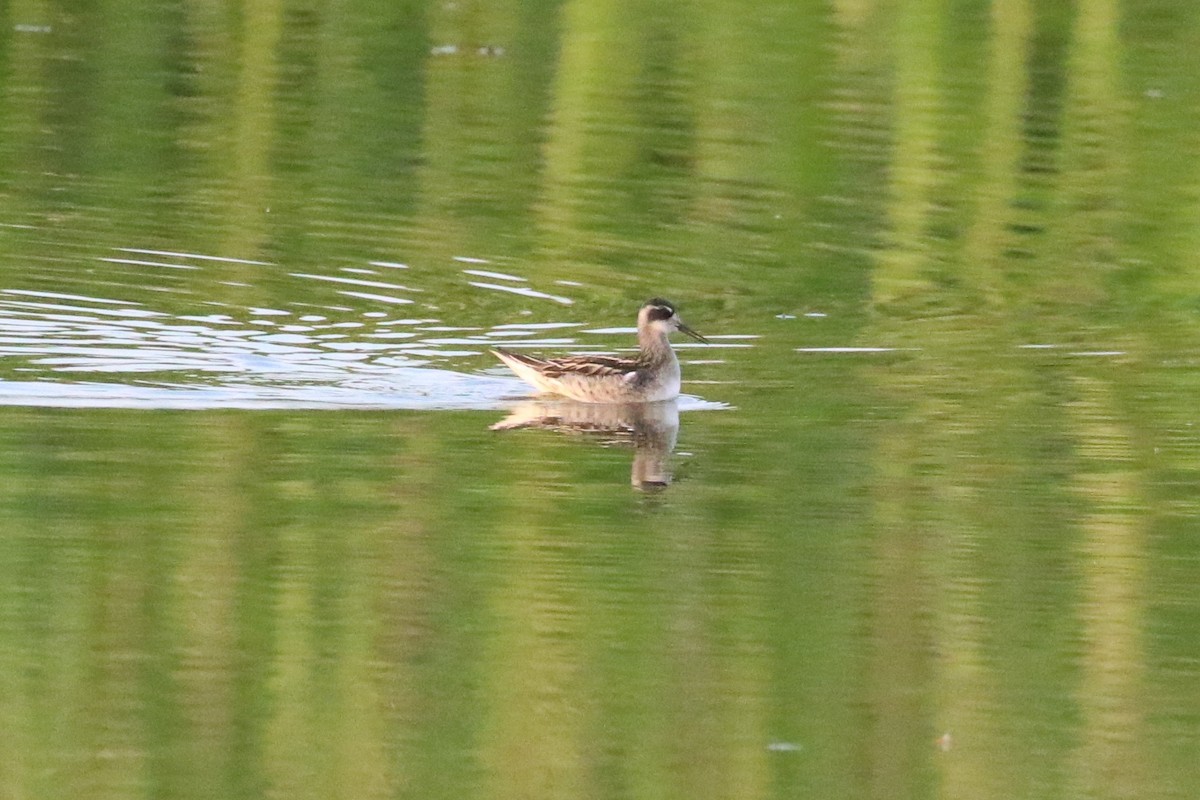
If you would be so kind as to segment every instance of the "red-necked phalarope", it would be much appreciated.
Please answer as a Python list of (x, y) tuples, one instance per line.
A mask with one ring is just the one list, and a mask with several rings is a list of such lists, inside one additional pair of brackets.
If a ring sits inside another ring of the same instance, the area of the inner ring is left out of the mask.
[(585, 355), (543, 359), (498, 349), (491, 351), (521, 378), (541, 391), (559, 394), (579, 401), (592, 403), (653, 402), (678, 397), (681, 383), (680, 366), (668, 339), (670, 332), (678, 330), (702, 342), (709, 341), (684, 324), (669, 301), (656, 297), (643, 305), (638, 314), (638, 338), (640, 350), (635, 358)]

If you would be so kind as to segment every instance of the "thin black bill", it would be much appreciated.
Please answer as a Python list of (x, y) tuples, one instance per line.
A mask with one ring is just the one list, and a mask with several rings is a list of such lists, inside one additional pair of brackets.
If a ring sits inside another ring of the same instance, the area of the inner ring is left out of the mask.
[(678, 329), (685, 334), (703, 343), (709, 343), (709, 340), (680, 321), (678, 324)]

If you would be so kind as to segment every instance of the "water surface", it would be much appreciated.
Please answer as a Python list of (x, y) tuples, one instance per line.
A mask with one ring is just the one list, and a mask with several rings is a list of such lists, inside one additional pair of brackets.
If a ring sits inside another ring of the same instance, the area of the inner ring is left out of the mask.
[[(1200, 782), (1200, 455), (1195, 223), (1198, 10), (1183, 0), (1148, 3), (690, 3), (678, 8), (587, 2), (350, 4), (333, 11), (294, 4), (69, 9), (25, 4), (0, 14), (0, 717), (0, 795), (16, 797), (988, 797), (1191, 798)], [(713, 344), (680, 343), (685, 398), (662, 408), (614, 412), (523, 403), (523, 386), (486, 352), (495, 345), (544, 353), (629, 352), (639, 303), (663, 295)]]

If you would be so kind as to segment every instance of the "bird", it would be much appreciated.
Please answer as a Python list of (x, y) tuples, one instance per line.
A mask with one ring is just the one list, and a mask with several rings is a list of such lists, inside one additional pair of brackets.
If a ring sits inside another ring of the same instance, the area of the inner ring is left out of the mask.
[(581, 355), (556, 358), (538, 358), (497, 348), (490, 351), (525, 381), (541, 391), (562, 395), (581, 402), (605, 403), (656, 402), (676, 398), (680, 393), (681, 376), (679, 363), (669, 342), (669, 334), (677, 330), (703, 343), (708, 343), (707, 339), (687, 326), (680, 318), (673, 303), (657, 296), (643, 304), (638, 313), (637, 328), (639, 351), (635, 358), (597, 355)]

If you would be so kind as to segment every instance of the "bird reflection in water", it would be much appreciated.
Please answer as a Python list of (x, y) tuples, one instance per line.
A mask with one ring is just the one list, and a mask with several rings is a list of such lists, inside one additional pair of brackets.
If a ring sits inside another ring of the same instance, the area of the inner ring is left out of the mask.
[(506, 418), (490, 426), (491, 430), (501, 431), (525, 428), (538, 428), (596, 438), (603, 445), (632, 445), (635, 450), (631, 474), (631, 483), (635, 488), (652, 490), (664, 488), (671, 483), (670, 456), (675, 446), (679, 425), (677, 401), (673, 399), (659, 402), (615, 404), (585, 403), (558, 399), (526, 401), (514, 407)]

